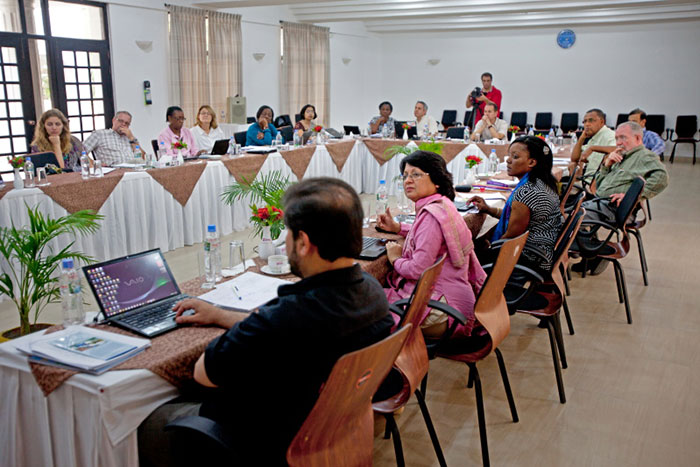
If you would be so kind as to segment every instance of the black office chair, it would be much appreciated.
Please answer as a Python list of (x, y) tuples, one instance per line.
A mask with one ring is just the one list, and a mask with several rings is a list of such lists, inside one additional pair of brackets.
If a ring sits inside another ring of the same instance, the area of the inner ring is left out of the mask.
[(696, 162), (696, 143), (700, 142), (700, 140), (694, 138), (698, 128), (697, 116), (693, 115), (686, 115), (684, 116), (677, 116), (675, 129), (676, 139), (673, 139), (673, 131), (672, 131), (670, 140), (674, 143), (670, 157), (670, 162), (673, 164), (676, 146), (679, 143), (688, 143), (693, 145), (693, 166)]
[(234, 137), (236, 144), (240, 144), (241, 146), (245, 146), (247, 133), (246, 131), (242, 131), (244, 132), (240, 132), (234, 133)]
[(302, 117), (301, 114), (295, 114), (295, 123), (300, 121), (301, 119), (302, 121)]
[(284, 126), (277, 129), (282, 134), (285, 143), (289, 143), (289, 142), (293, 141), (293, 135), (294, 131), (292, 126)]
[(512, 112), (510, 122), (510, 126), (518, 126), (522, 132), (527, 128), (527, 112)]
[(658, 134), (663, 140), (668, 138), (664, 138), (665, 134), (665, 115), (661, 114), (648, 114), (646, 121), (646, 129), (654, 132)]
[(256, 122), (256, 118), (254, 117), (247, 117), (246, 119), (246, 123), (249, 124), (251, 124)]
[(154, 152), (155, 159), (158, 160), (159, 156), (159, 145), (157, 139), (154, 139), (150, 141)]
[(455, 126), (448, 128), (446, 134), (446, 138), (459, 139), (463, 139), (464, 135), (464, 127), (460, 126), (459, 127)]
[(457, 118), (457, 110), (444, 110), (442, 116), (441, 122), (445, 130), (450, 127), (455, 125)]
[(579, 115), (576, 111), (572, 113), (562, 113), (560, 127), (563, 134), (566, 134), (575, 131), (579, 128)]
[(551, 112), (538, 112), (536, 114), (534, 127), (535, 131), (543, 131), (548, 132), (552, 127), (552, 123), (553, 117)]
[(503, 119), (503, 115), (504, 115), (502, 111), (499, 112), (499, 117), (497, 118), (502, 119)]
[(629, 117), (629, 114), (618, 114), (615, 127), (616, 128), (621, 124), (628, 121)]
[(403, 125), (407, 122), (403, 121), (396, 121), (395, 119), (395, 134), (397, 139), (402, 139), (404, 135), (404, 132)]
[(293, 126), (293, 125), (289, 116), (290, 115), (283, 114), (285, 115), (280, 115), (275, 118), (273, 122), (273, 123), (276, 128), (280, 128), (286, 126)]

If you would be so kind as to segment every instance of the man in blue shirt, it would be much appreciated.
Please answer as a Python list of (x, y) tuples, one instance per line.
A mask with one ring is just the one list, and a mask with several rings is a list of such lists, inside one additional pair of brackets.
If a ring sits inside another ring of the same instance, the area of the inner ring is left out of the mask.
[(649, 131), (645, 128), (647, 116), (646, 112), (639, 108), (636, 108), (630, 112), (628, 120), (637, 123), (643, 128), (643, 144), (645, 147), (659, 156), (663, 156), (665, 149), (665, 143), (661, 137), (655, 132)]

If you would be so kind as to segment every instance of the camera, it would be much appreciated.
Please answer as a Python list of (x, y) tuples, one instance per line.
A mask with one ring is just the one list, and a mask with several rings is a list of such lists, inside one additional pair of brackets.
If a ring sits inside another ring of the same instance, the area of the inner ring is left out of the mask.
[(471, 96), (474, 100), (482, 95), (482, 89), (479, 87), (475, 87), (473, 91), (471, 92)]

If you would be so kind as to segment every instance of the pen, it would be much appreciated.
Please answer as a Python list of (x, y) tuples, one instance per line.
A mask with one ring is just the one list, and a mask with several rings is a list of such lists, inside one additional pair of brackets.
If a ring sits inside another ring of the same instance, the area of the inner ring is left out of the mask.
[(234, 292), (234, 293), (239, 300), (242, 300), (242, 298), (239, 290), (235, 284), (234, 283), (232, 288)]

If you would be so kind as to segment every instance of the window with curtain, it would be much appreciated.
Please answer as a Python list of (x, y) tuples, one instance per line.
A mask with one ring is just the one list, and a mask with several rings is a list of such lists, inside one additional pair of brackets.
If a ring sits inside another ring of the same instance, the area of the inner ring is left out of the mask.
[(330, 122), (330, 33), (329, 28), (297, 23), (282, 22), (283, 53), (281, 79), (280, 84), (281, 114), (295, 115), (305, 103), (315, 105), (318, 115), (317, 122), (326, 127)]
[(198, 107), (208, 103), (219, 113), (226, 109), (226, 98), (242, 93), (241, 16), (237, 15), (194, 8), (168, 5), (169, 14), (170, 74), (170, 98), (172, 105), (180, 105), (188, 119), (187, 126), (193, 126)]

